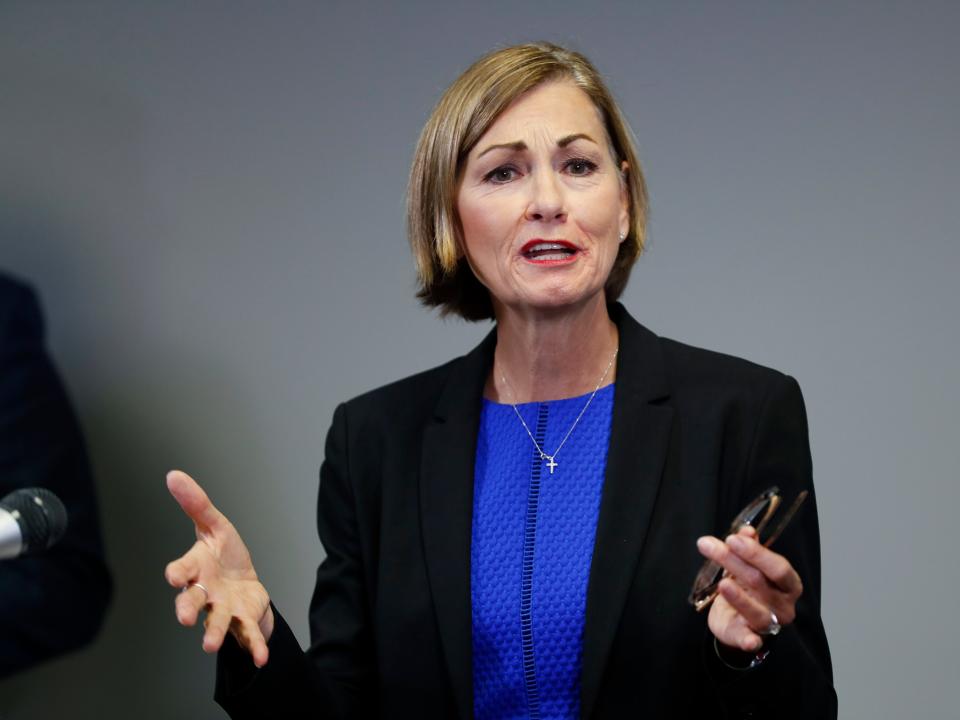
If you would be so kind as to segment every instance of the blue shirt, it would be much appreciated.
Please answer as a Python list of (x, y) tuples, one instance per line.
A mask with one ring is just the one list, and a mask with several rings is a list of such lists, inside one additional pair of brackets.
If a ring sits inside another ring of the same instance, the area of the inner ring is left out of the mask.
[(577, 718), (579, 714), (582, 643), (587, 589), (608, 449), (614, 385), (600, 389), (558, 454), (557, 448), (590, 395), (516, 406), (544, 453), (556, 453), (554, 472), (542, 460), (511, 405), (483, 400), (475, 466), (471, 560), (471, 585), (474, 710), (477, 720), (512, 718)]

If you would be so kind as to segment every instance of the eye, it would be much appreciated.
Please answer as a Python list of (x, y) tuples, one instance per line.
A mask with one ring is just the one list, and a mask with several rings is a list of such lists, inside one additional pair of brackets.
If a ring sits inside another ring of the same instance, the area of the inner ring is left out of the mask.
[(597, 164), (585, 158), (572, 158), (565, 163), (564, 167), (571, 175), (578, 176), (586, 176), (591, 174), (597, 170)]
[(496, 184), (505, 184), (515, 179), (518, 172), (513, 166), (508, 165), (504, 165), (496, 168), (491, 171), (484, 176), (484, 181)]

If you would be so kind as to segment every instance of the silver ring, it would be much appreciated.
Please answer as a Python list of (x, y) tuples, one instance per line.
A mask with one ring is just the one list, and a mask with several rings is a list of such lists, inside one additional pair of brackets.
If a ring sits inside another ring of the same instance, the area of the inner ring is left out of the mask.
[(770, 636), (775, 636), (782, 630), (782, 626), (779, 622), (777, 615), (772, 611), (770, 613), (770, 621), (769, 625), (765, 631), (760, 632), (761, 635)]
[(205, 602), (209, 600), (209, 592), (206, 587), (202, 584), (198, 582), (189, 583), (181, 589), (181, 592), (185, 592), (193, 587), (197, 587), (203, 591), (205, 595)]

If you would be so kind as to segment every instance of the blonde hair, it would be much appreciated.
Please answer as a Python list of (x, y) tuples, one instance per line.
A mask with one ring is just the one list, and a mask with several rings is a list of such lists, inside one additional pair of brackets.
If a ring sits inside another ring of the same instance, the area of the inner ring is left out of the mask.
[(622, 243), (605, 287), (607, 302), (612, 302), (624, 291), (631, 268), (644, 249), (648, 205), (646, 187), (629, 126), (596, 68), (581, 54), (544, 41), (498, 49), (478, 59), (445, 91), (422, 130), (411, 167), (407, 198), (407, 229), (419, 279), (418, 297), (425, 305), (440, 307), (442, 315), (457, 314), (468, 320), (493, 318), (493, 306), (487, 289), (476, 279), (463, 254), (456, 205), (458, 186), (467, 155), (501, 113), (520, 96), (544, 82), (567, 78), (587, 94), (602, 116), (616, 164), (627, 163), (625, 177), (630, 207), (630, 230)]

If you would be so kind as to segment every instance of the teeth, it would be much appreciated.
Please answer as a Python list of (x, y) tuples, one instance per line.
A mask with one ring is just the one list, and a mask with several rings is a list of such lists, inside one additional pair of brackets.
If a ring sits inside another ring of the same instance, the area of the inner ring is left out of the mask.
[(527, 250), (527, 253), (550, 250), (562, 250), (566, 247), (560, 243), (552, 242), (545, 242), (543, 243), (538, 243)]
[(563, 260), (568, 259), (569, 255), (565, 253), (552, 253), (548, 254), (541, 255), (536, 258), (538, 260)]
[(532, 246), (527, 249), (527, 253), (544, 252), (548, 250), (562, 250), (566, 252), (573, 252), (573, 248), (567, 246), (561, 243), (538, 243)]

